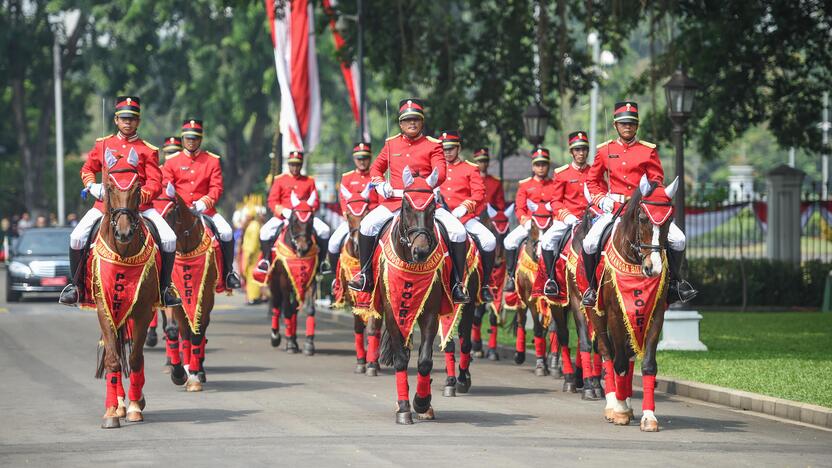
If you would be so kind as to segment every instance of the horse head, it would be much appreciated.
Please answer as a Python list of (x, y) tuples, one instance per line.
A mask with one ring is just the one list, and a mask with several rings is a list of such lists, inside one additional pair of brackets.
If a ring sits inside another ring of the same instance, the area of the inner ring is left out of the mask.
[(188, 252), (197, 247), (202, 239), (203, 229), (199, 214), (193, 208), (189, 207), (182, 197), (177, 193), (172, 183), (168, 182), (165, 191), (165, 196), (172, 201), (171, 208), (167, 210), (164, 216), (167, 223), (176, 234), (177, 238), (177, 251), (182, 252)]
[(529, 239), (535, 243), (538, 241), (540, 234), (548, 229), (553, 224), (553, 215), (550, 203), (536, 203), (531, 200), (527, 200), (527, 206), (528, 210), (531, 214), (531, 228), (529, 232)]
[(120, 156), (112, 149), (106, 148), (104, 158), (107, 170), (104, 180), (104, 195), (105, 213), (108, 217), (110, 228), (117, 243), (125, 244), (131, 242), (135, 233), (139, 228), (141, 221), (139, 210), (141, 199), (141, 185), (137, 168), (139, 161), (139, 156), (132, 147), (127, 156)]
[(357, 235), (360, 223), (363, 218), (369, 211), (369, 200), (372, 187), (368, 184), (361, 193), (352, 193), (343, 185), (340, 186), (340, 194), (345, 203), (347, 209), (343, 213), (349, 228), (350, 235), (349, 240), (352, 245), (353, 253), (358, 253), (358, 237)]
[(494, 256), (499, 259), (503, 257), (503, 242), (509, 231), (509, 218), (514, 214), (514, 204), (512, 203), (503, 210), (498, 210), (490, 204), (487, 204), (486, 210), (484, 210), (481, 217), (481, 221), (485, 225), (490, 228), (497, 241), (497, 249)]
[(402, 177), (404, 184), (401, 213), (398, 225), (398, 244), (409, 251), (409, 261), (420, 263), (426, 261), (437, 245), (437, 241), (434, 231), (434, 217), (436, 201), (434, 191), (437, 184), (438, 173), (436, 169), (426, 178), (422, 178), (417, 174), (413, 174), (408, 166), (403, 171)]
[(315, 199), (315, 192), (313, 192), (307, 200), (303, 201), (299, 199), (293, 190), (291, 194), (292, 211), (288, 224), (288, 234), (290, 245), (300, 257), (304, 257), (311, 249), (314, 241), (313, 234), (313, 218)]
[(650, 183), (644, 174), (639, 182), (639, 188), (635, 190), (625, 213), (622, 217), (621, 230), (628, 240), (631, 254), (629, 260), (635, 260), (641, 264), (643, 274), (649, 278), (661, 274), (663, 268), (661, 252), (666, 248), (669, 228), (673, 212), (672, 200), (677, 188), (678, 178), (665, 188), (651, 181)]

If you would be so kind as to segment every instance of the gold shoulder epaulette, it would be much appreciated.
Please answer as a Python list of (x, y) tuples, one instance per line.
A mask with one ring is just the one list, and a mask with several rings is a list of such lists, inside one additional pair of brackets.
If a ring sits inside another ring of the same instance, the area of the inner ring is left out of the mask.
[(519, 181), (518, 180), (518, 184), (526, 182), (532, 179), (532, 177), (528, 177)]
[(639, 140), (640, 143), (645, 146), (649, 148), (654, 149), (656, 148), (656, 144), (647, 141), (641, 140)]
[(355, 170), (352, 170), (342, 173), (342, 177), (348, 176), (349, 175), (353, 173), (354, 171)]
[(182, 151), (177, 151), (177, 152), (170, 154), (165, 157), (165, 160), (169, 160), (172, 159), (182, 153), (180, 152)]
[(109, 138), (113, 136), (115, 134), (112, 134), (102, 137), (96, 139), (96, 141), (102, 141)]
[(596, 147), (597, 149), (602, 147), (612, 142), (614, 140), (608, 140), (604, 142), (597, 145)]
[(426, 139), (431, 142), (436, 143), (441, 143), (441, 140), (430, 136), (426, 136)]
[(565, 170), (569, 167), (569, 165), (568, 163), (555, 169), (554, 172), (557, 173), (563, 172)]
[(387, 138), (386, 141), (389, 141), (399, 137), (401, 134), (402, 133), (398, 133), (394, 135)]
[(206, 152), (208, 155), (217, 159), (218, 159), (222, 158), (218, 155), (209, 151), (206, 151)]
[(464, 162), (478, 169), (478, 165), (470, 161), (466, 160)]
[(149, 143), (145, 140), (142, 140), (142, 141), (146, 146), (155, 151), (158, 151), (159, 148)]

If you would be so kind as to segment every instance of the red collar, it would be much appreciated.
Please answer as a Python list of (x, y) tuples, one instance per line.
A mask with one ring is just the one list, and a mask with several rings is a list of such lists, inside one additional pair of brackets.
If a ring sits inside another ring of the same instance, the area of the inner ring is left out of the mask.
[(192, 159), (195, 159), (201, 152), (201, 148), (199, 148), (193, 153), (188, 150), (183, 148), (183, 153), (185, 154)]
[(573, 160), (570, 164), (572, 168), (580, 172), (582, 172), (588, 168), (589, 166), (588, 164), (584, 164), (584, 165), (580, 167), (576, 166), (575, 162)]
[(625, 147), (629, 147), (633, 146), (638, 142), (638, 138), (637, 135), (628, 143), (625, 142), (619, 137), (616, 138), (616, 142), (620, 145)]
[(118, 131), (116, 137), (121, 140), (126, 140), (130, 142), (133, 142), (139, 139), (138, 134), (136, 133), (128, 137), (124, 135), (119, 131)]

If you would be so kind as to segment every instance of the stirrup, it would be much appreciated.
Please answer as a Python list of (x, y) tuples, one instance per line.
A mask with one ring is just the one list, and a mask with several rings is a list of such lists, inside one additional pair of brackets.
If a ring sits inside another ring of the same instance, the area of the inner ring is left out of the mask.
[(467, 291), (465, 287), (462, 283), (456, 283), (452, 289), (452, 299), (454, 303), (459, 304), (466, 304), (470, 302), (470, 298)]
[(584, 293), (582, 299), (582, 305), (587, 306), (594, 306), (597, 301), (597, 291), (590, 287)]
[(508, 275), (506, 277), (505, 284), (503, 290), (505, 292), (515, 292), (515, 281), (513, 277)]
[(64, 305), (71, 306), (77, 305), (79, 301), (79, 292), (78, 287), (71, 283), (70, 283), (65, 286), (65, 288), (61, 291), (59, 299), (59, 303)]
[(181, 299), (173, 293), (173, 289), (170, 285), (161, 291), (161, 296), (164, 307), (171, 307), (180, 306), (182, 303)]
[(494, 300), (493, 294), (492, 294), (489, 286), (488, 285), (484, 285), (481, 289), (480, 291), (480, 295), (484, 302), (493, 302)]
[(360, 272), (352, 279), (348, 283), (348, 287), (352, 290), (358, 292), (369, 292), (371, 288), (369, 286), (366, 273)]
[(265, 273), (269, 273), (268, 272), (270, 265), (268, 261), (265, 258), (260, 260), (257, 264), (255, 268), (260, 271)]
[(324, 275), (333, 273), (332, 268), (332, 267), (330, 263), (327, 259), (325, 259), (321, 262), (320, 267), (320, 274), (324, 274)]
[(688, 281), (684, 280), (670, 281), (668, 293), (668, 303), (672, 304), (678, 302), (686, 303), (692, 300), (698, 295), (698, 291), (694, 289)]
[(232, 271), (226, 275), (225, 284), (228, 289), (238, 289), (242, 286), (241, 281), (239, 277), (236, 272)]
[(559, 287), (556, 281), (548, 278), (544, 286), (544, 295), (551, 296), (557, 296), (559, 293)]

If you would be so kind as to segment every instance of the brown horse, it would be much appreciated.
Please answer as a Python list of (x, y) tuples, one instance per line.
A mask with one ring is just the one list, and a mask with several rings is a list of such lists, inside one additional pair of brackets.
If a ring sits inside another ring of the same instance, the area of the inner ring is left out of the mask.
[[(120, 428), (119, 416), (125, 417), (128, 422), (143, 422), (143, 411), (146, 400), (142, 390), (145, 382), (143, 350), (148, 327), (154, 313), (154, 306), (160, 302), (156, 258), (159, 253), (139, 212), (141, 185), (138, 181), (138, 156), (133, 153), (128, 157), (118, 158), (108, 149), (105, 154), (104, 189), (104, 212), (97, 237), (91, 252), (92, 276), (92, 292), (102, 335), (103, 347), (98, 362), (96, 377), (100, 378), (106, 374), (106, 400), (102, 428)], [(122, 373), (128, 373), (130, 379), (129, 402), (123, 415), (119, 409), (119, 399), (124, 395), (121, 378)], [(108, 259), (130, 266), (130, 270), (114, 270), (104, 266)], [(125, 356), (125, 346), (131, 344), (129, 357)], [(138, 276), (126, 275), (125, 271), (137, 272)], [(129, 297), (136, 297), (133, 303), (128, 305)]]
[[(182, 305), (170, 309), (178, 327), (176, 331), (169, 333), (167, 342), (168, 348), (168, 355), (171, 361), (171, 381), (178, 386), (184, 384), (187, 392), (201, 392), (206, 379), (203, 365), (205, 357), (206, 334), (215, 300), (215, 289), (219, 276), (213, 243), (200, 216), (188, 206), (169, 183), (166, 189), (167, 194), (173, 201), (173, 205), (166, 215), (166, 220), (177, 235), (176, 251), (177, 257), (174, 266), (174, 281), (182, 297)], [(187, 314), (185, 307), (192, 311)]]
[[(285, 351), (293, 355), (301, 352), (296, 338), (298, 314), (304, 303), (310, 300), (317, 267), (317, 248), (313, 228), (313, 210), (314, 200), (300, 201), (293, 191), (292, 196), (292, 212), (287, 222), (278, 233), (274, 244), (277, 250), (274, 260), (274, 265), (268, 285), (271, 292), (270, 305), (272, 313), (271, 342), (273, 347), (279, 346), (281, 339), (279, 332), (280, 318), (282, 314), (285, 327)], [(306, 330), (306, 339), (303, 350), (304, 355), (312, 356), (315, 352), (314, 339), (315, 319), (315, 309), (311, 307), (307, 309)]]
[[(344, 296), (345, 305), (354, 309), (356, 294), (365, 294), (352, 291), (347, 286), (348, 282), (360, 268), (358, 250), (358, 237), (360, 222), (369, 211), (369, 184), (362, 193), (354, 194), (342, 186), (341, 191), (342, 199), (346, 200), (347, 210), (344, 214), (349, 230), (349, 235), (341, 248), (340, 261), (340, 268), (336, 275), (336, 279)], [(358, 314), (354, 314), (354, 334), (356, 355), (357, 359), (355, 373), (370, 376), (377, 376), (379, 371), (378, 354), (381, 329), (381, 320), (370, 314), (365, 318)], [(367, 347), (365, 348), (364, 338), (365, 330), (367, 337)]]
[[(459, 374), (456, 373), (455, 349), (456, 347), (453, 339), (448, 340), (445, 347), (446, 379), (443, 396), (450, 397), (455, 397), (457, 392), (462, 393), (468, 393), (472, 384), (470, 369), (472, 345), (472, 330), (476, 308), (483, 306), (483, 302), (477, 297), (472, 297), (471, 301), (463, 305), (457, 327), (460, 346)], [(474, 265), (473, 269), (467, 276), (466, 286), (469, 291), (480, 291), (481, 278), (479, 269)], [(474, 249), (478, 248), (469, 236), (468, 243), (469, 247), (468, 260), (472, 261), (474, 257)], [(481, 259), (476, 261), (481, 264)]]
[[(665, 188), (647, 181), (643, 176), (638, 187), (632, 194), (605, 250), (606, 254), (605, 269), (599, 289), (599, 303), (589, 315), (598, 334), (598, 347), (604, 360), (607, 406), (605, 410), (605, 418), (617, 425), (628, 425), (633, 418), (633, 411), (629, 401), (632, 395), (633, 370), (636, 357), (642, 358), (643, 410), (640, 426), (642, 431), (655, 432), (660, 428), (654, 413), (655, 407), (654, 399), (655, 379), (657, 373), (656, 350), (660, 336), (667, 304), (667, 270), (665, 249), (672, 211), (672, 201), (678, 181), (676, 180)], [(625, 282), (626, 278), (637, 283), (631, 295)], [(614, 374), (614, 386), (611, 378)]]

